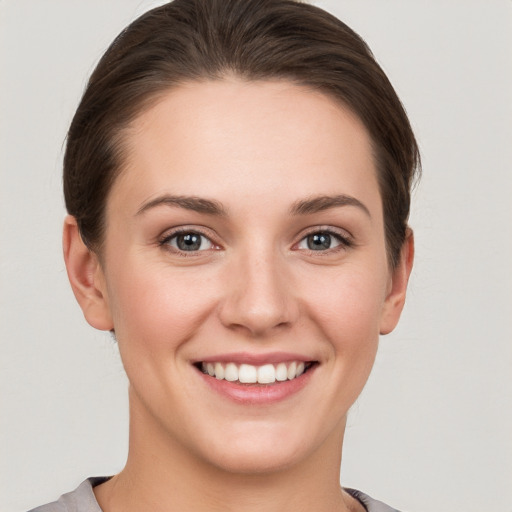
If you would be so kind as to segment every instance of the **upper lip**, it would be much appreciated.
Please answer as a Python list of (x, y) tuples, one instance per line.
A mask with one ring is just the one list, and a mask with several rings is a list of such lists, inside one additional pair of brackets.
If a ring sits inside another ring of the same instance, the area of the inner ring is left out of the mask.
[(193, 361), (194, 364), (201, 363), (224, 363), (247, 364), (255, 366), (261, 366), (265, 364), (276, 364), (294, 361), (303, 362), (311, 362), (316, 360), (310, 357), (294, 353), (286, 352), (275, 352), (263, 354), (256, 354), (244, 352), (232, 353), (218, 354)]

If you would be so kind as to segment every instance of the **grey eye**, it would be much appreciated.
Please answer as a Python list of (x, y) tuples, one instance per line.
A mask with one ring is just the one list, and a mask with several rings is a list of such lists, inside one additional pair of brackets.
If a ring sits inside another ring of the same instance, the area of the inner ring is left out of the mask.
[(338, 246), (342, 243), (338, 238), (327, 232), (315, 232), (317, 233), (312, 233), (303, 238), (299, 243), (298, 248), (301, 249), (306, 249), (314, 251), (324, 251)]
[(170, 246), (179, 250), (188, 252), (193, 251), (199, 251), (211, 249), (213, 246), (212, 242), (206, 237), (196, 232), (189, 232), (185, 233), (180, 233), (171, 237), (168, 242)]

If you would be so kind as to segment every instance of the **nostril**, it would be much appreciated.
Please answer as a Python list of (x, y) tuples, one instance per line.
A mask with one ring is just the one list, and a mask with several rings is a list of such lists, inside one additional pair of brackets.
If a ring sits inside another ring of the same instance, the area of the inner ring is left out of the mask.
[(260, 253), (255, 256), (253, 251), (242, 261), (241, 259), (234, 262), (226, 289), (226, 293), (219, 309), (220, 319), (224, 326), (241, 332), (246, 331), (253, 336), (260, 336), (272, 330), (285, 328), (293, 324), (298, 316), (298, 306), (289, 289), (289, 283), (286, 277), (286, 268), (280, 266), (279, 259), (273, 254), (266, 254), (264, 258)]
[(277, 306), (273, 306), (268, 304), (255, 306), (249, 304), (245, 307), (240, 303), (227, 306), (221, 314), (221, 320), (225, 326), (233, 330), (242, 332), (247, 331), (253, 336), (258, 336), (267, 335), (270, 331), (287, 329), (293, 323), (287, 307)]

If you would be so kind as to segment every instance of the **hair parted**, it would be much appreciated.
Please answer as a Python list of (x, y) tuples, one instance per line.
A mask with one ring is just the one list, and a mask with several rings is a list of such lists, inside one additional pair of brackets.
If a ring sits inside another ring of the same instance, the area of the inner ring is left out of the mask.
[(112, 186), (122, 167), (128, 151), (124, 145), (123, 132), (132, 120), (161, 95), (179, 84), (191, 81), (219, 80), (230, 74), (245, 80), (285, 80), (323, 92), (353, 111), (363, 122), (371, 137), (383, 207), (388, 258), (391, 266), (398, 264), (401, 248), (406, 236), (411, 187), (420, 164), (418, 147), (406, 113), (391, 84), (363, 39), (337, 18), (317, 7), (294, 0), (175, 0), (144, 14), (122, 31), (106, 51), (92, 74), (69, 129), (64, 160), (64, 195), (68, 212), (76, 218), (84, 242), (94, 251), (100, 251), (104, 235), (106, 202)]

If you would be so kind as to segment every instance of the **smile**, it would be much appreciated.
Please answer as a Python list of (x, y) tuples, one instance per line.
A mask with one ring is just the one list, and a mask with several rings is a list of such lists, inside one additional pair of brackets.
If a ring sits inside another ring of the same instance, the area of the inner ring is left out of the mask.
[(233, 362), (224, 363), (216, 362), (201, 363), (200, 368), (203, 373), (220, 380), (225, 380), (231, 382), (237, 382), (243, 384), (272, 384), (296, 379), (306, 372), (314, 363), (301, 361), (291, 361), (274, 364), (266, 364), (259, 366), (248, 364), (237, 364)]

